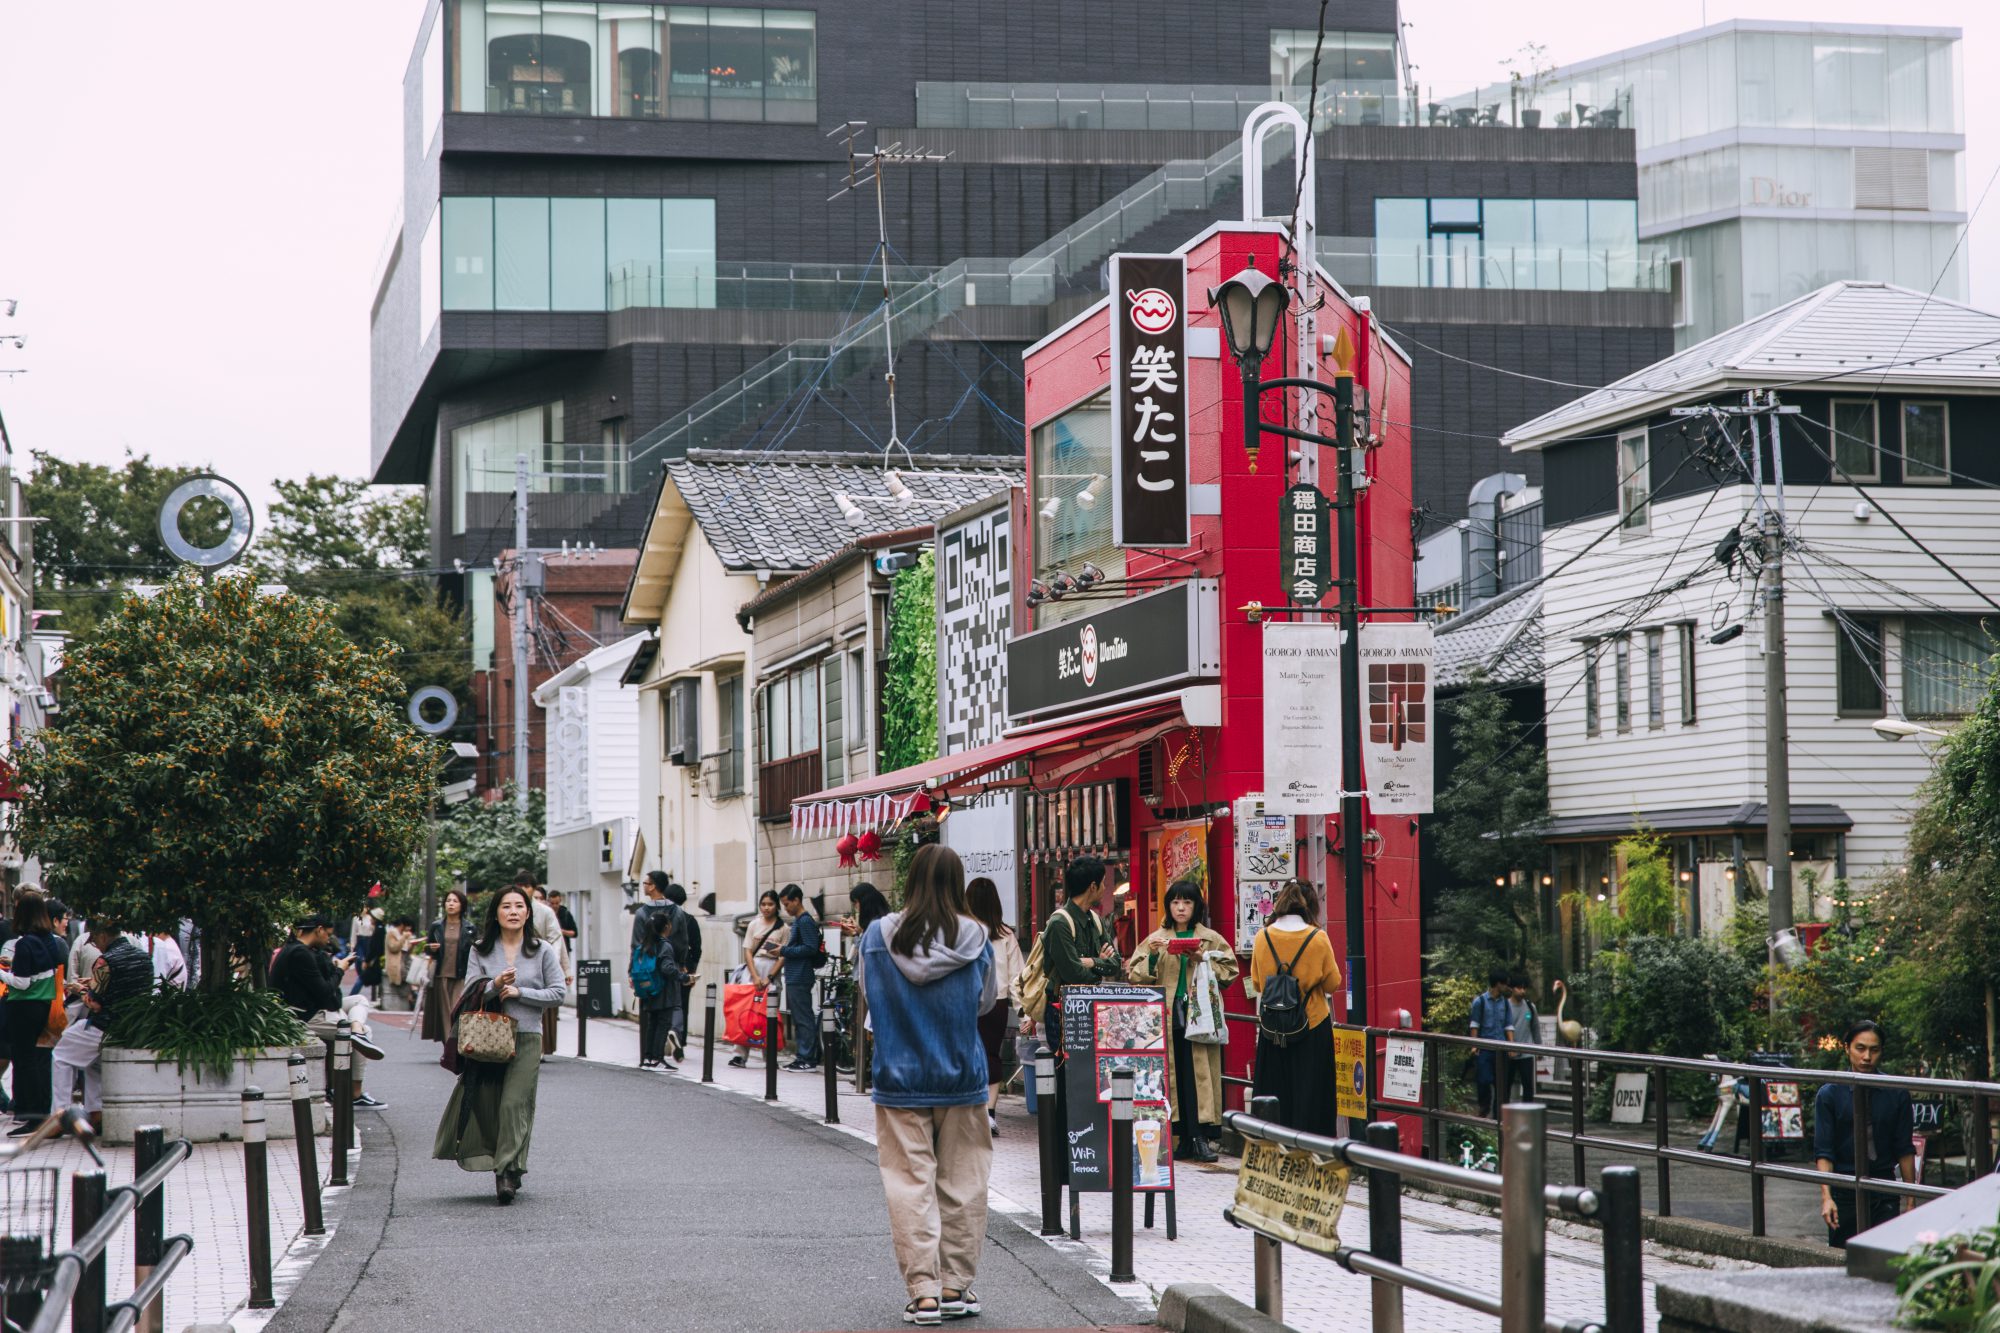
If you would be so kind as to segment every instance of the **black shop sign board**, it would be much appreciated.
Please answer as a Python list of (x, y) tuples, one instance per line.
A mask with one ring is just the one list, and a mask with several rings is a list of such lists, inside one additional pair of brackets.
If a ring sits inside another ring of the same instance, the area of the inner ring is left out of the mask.
[(1186, 363), (1186, 260), (1182, 255), (1115, 254), (1110, 258), (1113, 461), (1113, 542), (1122, 547), (1179, 548), (1191, 541)]
[(612, 982), (611, 961), (607, 959), (581, 959), (577, 963), (579, 994), (579, 1002), (585, 1015), (594, 1018), (609, 1018), (614, 1016), (611, 989)]
[(1219, 676), (1219, 583), (1211, 580), (1195, 580), (1106, 604), (1091, 614), (1010, 638), (1007, 645), (1008, 717), (1016, 723)]
[(1161, 990), (1140, 985), (1072, 986), (1063, 990), (1062, 1035), (1071, 1187), (1076, 1192), (1110, 1192), (1111, 1076), (1115, 1069), (1128, 1068), (1134, 1071), (1134, 1189), (1162, 1193), (1173, 1190), (1172, 1131), (1167, 1082), (1171, 1054), (1167, 1005)]

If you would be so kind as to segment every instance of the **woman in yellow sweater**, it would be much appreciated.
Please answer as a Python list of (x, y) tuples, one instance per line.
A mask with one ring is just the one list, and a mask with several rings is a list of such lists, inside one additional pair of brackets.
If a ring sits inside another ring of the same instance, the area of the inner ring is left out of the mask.
[[(1169, 921), (1142, 941), (1129, 963), (1129, 976), (1135, 983), (1158, 986), (1169, 1000), (1172, 1023), (1169, 1089), (1175, 1125), (1175, 1157), (1212, 1162), (1217, 1156), (1207, 1142), (1210, 1127), (1219, 1138), (1222, 1100), (1222, 1046), (1189, 1041), (1186, 1034), (1190, 979), (1202, 958), (1210, 962), (1217, 982), (1224, 988), (1238, 977), (1238, 963), (1227, 942), (1205, 923), (1205, 905), (1197, 882), (1183, 879), (1170, 884), (1162, 899)], [(1196, 1094), (1190, 1101), (1181, 1090), (1191, 1084)]]
[(1305, 1003), (1306, 1029), (1283, 1040), (1260, 1026), (1253, 1078), (1253, 1095), (1278, 1097), (1281, 1123), (1302, 1132), (1332, 1136), (1336, 1133), (1337, 1105), (1330, 1000), (1342, 979), (1328, 936), (1318, 928), (1317, 895), (1305, 881), (1293, 880), (1277, 895), (1269, 924), (1254, 937), (1252, 949), (1251, 986), (1261, 997), (1275, 975), (1286, 971), (1295, 979)]

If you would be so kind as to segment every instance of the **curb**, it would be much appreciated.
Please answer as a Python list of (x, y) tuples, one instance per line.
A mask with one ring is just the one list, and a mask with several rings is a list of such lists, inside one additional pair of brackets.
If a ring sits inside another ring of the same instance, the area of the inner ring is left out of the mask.
[(1189, 1283), (1169, 1286), (1161, 1296), (1156, 1318), (1159, 1326), (1174, 1333), (1292, 1333), (1288, 1326), (1237, 1300), (1211, 1284)]

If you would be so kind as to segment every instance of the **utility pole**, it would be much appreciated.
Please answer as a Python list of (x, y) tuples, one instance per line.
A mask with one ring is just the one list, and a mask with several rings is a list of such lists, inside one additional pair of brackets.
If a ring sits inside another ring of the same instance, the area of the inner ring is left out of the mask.
[(516, 811), (525, 817), (529, 808), (529, 712), (527, 617), (528, 548), (529, 534), (529, 461), (526, 453), (517, 453), (515, 476), (515, 561), (510, 616), (514, 673), (513, 688), (513, 775), (516, 788)]
[[(1786, 647), (1784, 620), (1783, 556), (1786, 539), (1783, 497), (1783, 474), (1776, 417), (1771, 421), (1772, 474), (1775, 503), (1767, 503), (1760, 483), (1757, 490), (1764, 610), (1765, 719), (1766, 729), (1766, 883), (1770, 958), (1773, 980), (1770, 1001), (1774, 1032), (1779, 1013), (1777, 978), (1795, 930), (1791, 857), (1791, 825)], [(1775, 394), (1746, 391), (1746, 409), (1761, 483), (1763, 417), (1776, 411)]]

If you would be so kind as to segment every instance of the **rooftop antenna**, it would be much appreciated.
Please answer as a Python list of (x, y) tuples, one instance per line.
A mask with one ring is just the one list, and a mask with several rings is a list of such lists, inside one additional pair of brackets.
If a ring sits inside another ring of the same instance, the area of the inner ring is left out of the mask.
[(894, 451), (901, 448), (908, 463), (915, 460), (899, 436), (896, 400), (895, 348), (891, 314), (891, 293), (883, 184), (883, 166), (893, 163), (944, 162), (951, 154), (931, 153), (921, 146), (907, 150), (900, 141), (885, 147), (879, 144), (865, 153), (857, 150), (857, 135), (868, 128), (866, 121), (849, 120), (824, 137), (845, 136), (848, 161), (847, 184), (828, 198), (830, 202), (872, 183), (877, 207), (878, 229), (878, 253), (881, 259), (881, 300), (887, 368), (885, 379), (890, 420), (890, 437), (884, 449), (884, 466), (888, 466)]

